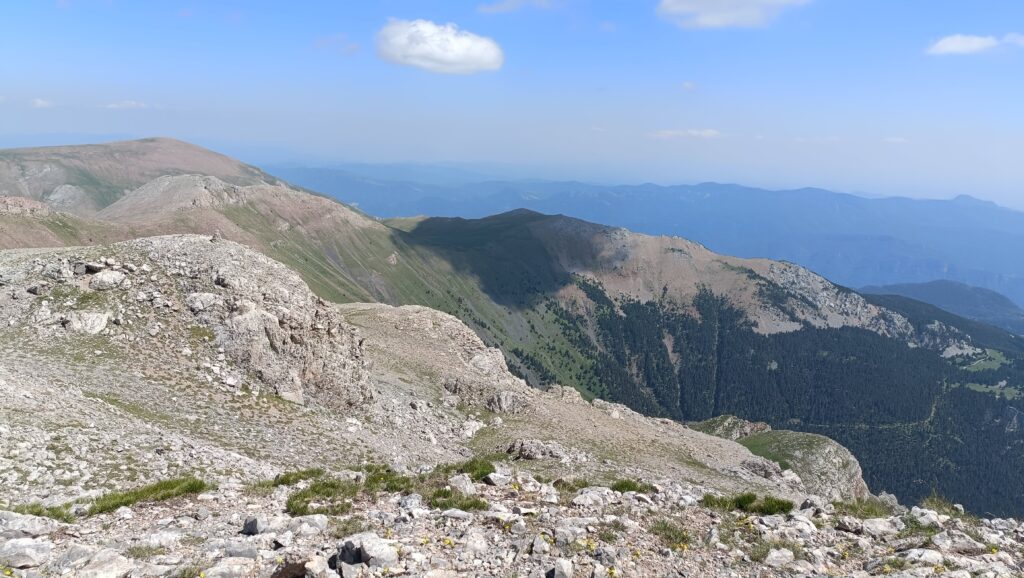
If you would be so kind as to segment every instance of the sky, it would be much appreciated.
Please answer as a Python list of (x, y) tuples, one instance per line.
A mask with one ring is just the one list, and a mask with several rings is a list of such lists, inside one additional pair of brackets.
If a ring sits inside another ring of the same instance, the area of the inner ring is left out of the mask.
[(258, 164), (358, 162), (454, 163), (522, 176), (620, 183), (656, 182), (666, 184), (718, 181), (774, 188), (814, 186), (861, 194), (945, 198), (964, 193), (1024, 210), (1024, 1), (1011, 0), (348, 0), (291, 2), (143, 0), (27, 0), (3, 3), (0, 16), (0, 146), (29, 146), (165, 135), (195, 142)]

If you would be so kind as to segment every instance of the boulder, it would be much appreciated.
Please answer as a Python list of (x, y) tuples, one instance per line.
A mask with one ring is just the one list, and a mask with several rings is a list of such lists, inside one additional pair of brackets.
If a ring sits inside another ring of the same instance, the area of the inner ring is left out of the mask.
[(135, 567), (134, 563), (114, 550), (110, 549), (102, 549), (95, 553), (90, 560), (76, 575), (78, 578), (121, 578), (129, 574)]
[(477, 494), (473, 479), (467, 474), (460, 474), (453, 476), (448, 480), (448, 484), (456, 491), (464, 495), (471, 496)]
[(787, 549), (772, 549), (767, 555), (764, 561), (764, 564), (773, 568), (781, 568), (791, 563), (795, 560), (795, 556), (791, 550)]
[(215, 565), (204, 572), (204, 578), (245, 578), (251, 576), (257, 564), (254, 560), (246, 558), (229, 558), (220, 559)]
[(40, 566), (49, 560), (54, 546), (49, 540), (41, 538), (17, 538), (0, 543), (0, 565), (18, 569), (33, 568)]
[(560, 558), (555, 561), (553, 569), (548, 574), (553, 578), (573, 578), (574, 570), (572, 562), (564, 558)]
[(126, 283), (127, 279), (126, 275), (120, 271), (108, 270), (102, 270), (93, 276), (89, 284), (90, 288), (97, 291), (106, 291), (122, 287)]
[(338, 557), (339, 561), (354, 565), (362, 563), (370, 567), (395, 567), (398, 563), (398, 551), (393, 541), (382, 539), (373, 532), (365, 532), (344, 538), (339, 544), (339, 550)]

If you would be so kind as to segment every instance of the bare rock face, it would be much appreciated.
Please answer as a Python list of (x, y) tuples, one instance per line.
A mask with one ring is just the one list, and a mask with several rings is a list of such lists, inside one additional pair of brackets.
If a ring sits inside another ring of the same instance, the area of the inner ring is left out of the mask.
[(6, 215), (23, 216), (46, 216), (50, 214), (50, 209), (46, 204), (30, 199), (22, 197), (0, 196), (0, 216)]
[(798, 478), (808, 492), (829, 501), (845, 501), (867, 498), (870, 494), (858, 461), (847, 449), (837, 442), (821, 435), (783, 430), (772, 430), (768, 424), (747, 421), (729, 414), (689, 425), (694, 429), (714, 436), (737, 441), (756, 454), (778, 461), (766, 467), (763, 460), (744, 463), (748, 470), (769, 479), (786, 477), (787, 471), (792, 478)]
[(129, 344), (141, 340), (184, 345), (207, 334), (221, 358), (207, 365), (225, 384), (269, 391), (297, 404), (312, 402), (338, 410), (366, 403), (373, 398), (359, 334), (334, 308), (316, 297), (296, 274), (278, 262), (243, 246), (202, 236), (186, 235), (147, 238), (104, 247), (29, 251), (9, 254), (0, 265), (0, 278), (6, 286), (0, 297), (0, 316), (10, 327), (27, 326), (46, 339), (74, 339), (73, 334), (100, 335)]
[(362, 355), (360, 338), (355, 328), (347, 324), (333, 308), (311, 293), (298, 276), (281, 264), (240, 245), (197, 236), (173, 236), (145, 239), (133, 243), (180, 279), (180, 283), (187, 292), (186, 304), (199, 322), (213, 330), (226, 356), (237, 364), (248, 369), (258, 380), (289, 401), (300, 403), (312, 400), (329, 407), (342, 408), (363, 404), (373, 398)]

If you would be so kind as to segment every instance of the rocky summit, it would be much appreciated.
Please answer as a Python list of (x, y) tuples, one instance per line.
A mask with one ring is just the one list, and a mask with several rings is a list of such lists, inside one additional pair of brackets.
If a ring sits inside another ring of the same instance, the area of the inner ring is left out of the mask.
[(0, 251), (0, 567), (5, 576), (166, 577), (489, 576), (926, 576), (979, 577), (1020, 576), (1024, 566), (1024, 524), (1015, 520), (979, 518), (936, 496), (908, 509), (888, 495), (870, 495), (854, 458), (832, 440), (728, 418), (690, 427), (557, 386), (536, 390), (510, 372), (504, 357), (456, 317), (426, 307), (329, 303), (317, 297), (291, 269), (242, 245), (214, 236), (180, 235), (144, 238), (111, 245)]

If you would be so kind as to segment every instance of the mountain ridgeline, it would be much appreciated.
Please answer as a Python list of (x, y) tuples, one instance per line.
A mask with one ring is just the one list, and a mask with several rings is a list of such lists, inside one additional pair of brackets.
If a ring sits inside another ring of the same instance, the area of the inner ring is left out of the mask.
[[(691, 421), (729, 413), (779, 428), (823, 434), (844, 444), (858, 458), (872, 491), (891, 491), (908, 503), (937, 491), (964, 503), (969, 509), (1001, 515), (1024, 514), (1019, 498), (1024, 492), (1024, 416), (1017, 409), (1024, 384), (1023, 341), (1006, 332), (903, 297), (862, 296), (791, 263), (725, 256), (679, 237), (653, 237), (562, 216), (519, 210), (481, 219), (439, 218), (377, 220), (342, 204), (299, 190), (240, 163), (235, 173), (256, 181), (228, 180), (175, 164), (174, 169), (109, 197), (91, 196), (84, 186), (80, 204), (69, 207), (53, 202), (53, 183), (39, 184), (29, 196), (68, 211), (82, 205), (76, 216), (42, 211), (0, 214), (0, 241), (16, 244), (19, 237), (2, 235), (10, 227), (56, 244), (89, 243), (92, 230), (121, 239), (170, 233), (215, 233), (255, 248), (296, 270), (317, 294), (332, 301), (423, 305), (455, 315), (472, 327), (487, 344), (502, 348), (511, 369), (535, 386), (568, 385), (588, 396), (619, 402), (648, 415)], [(96, 163), (68, 147), (63, 147), (60, 163)], [(46, 150), (3, 152), (0, 159), (29, 155), (39, 163)], [(16, 177), (0, 173), (0, 183), (18, 181)]]
[(335, 196), (377, 216), (425, 215), (477, 218), (523, 207), (548, 214), (562, 214), (654, 235), (679, 235), (701, 243), (718, 252), (745, 257), (760, 257), (797, 262), (837, 282), (852, 287), (926, 282), (947, 279), (1000, 292), (1024, 307), (1024, 261), (1016, 257), (1024, 252), (1024, 213), (965, 196), (950, 200), (918, 200), (903, 198), (868, 198), (813, 188), (775, 191), (720, 183), (668, 186), (650, 184), (609, 186), (578, 182), (504, 180), (438, 167), (395, 166), (373, 167), (355, 165), (336, 169), (322, 168), (275, 167), (272, 172), (292, 182)]

